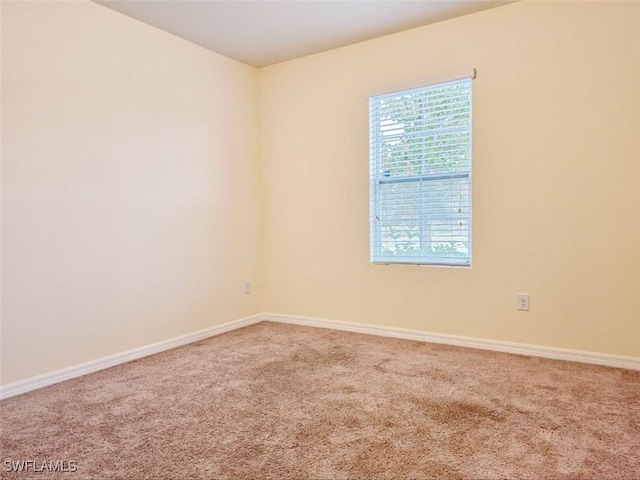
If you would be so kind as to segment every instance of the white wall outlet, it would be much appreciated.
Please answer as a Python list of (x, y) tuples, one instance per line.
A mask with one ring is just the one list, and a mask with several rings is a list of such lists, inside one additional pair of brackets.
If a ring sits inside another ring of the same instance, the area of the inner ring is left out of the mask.
[(250, 280), (245, 280), (244, 283), (244, 294), (250, 294), (252, 291), (252, 284)]
[(517, 309), (520, 311), (529, 311), (530, 309), (530, 295), (527, 293), (519, 293), (517, 296)]

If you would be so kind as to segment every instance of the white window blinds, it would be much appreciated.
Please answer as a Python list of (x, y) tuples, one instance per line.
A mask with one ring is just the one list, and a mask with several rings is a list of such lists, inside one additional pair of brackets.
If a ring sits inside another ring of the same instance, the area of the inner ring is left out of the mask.
[(467, 266), (471, 265), (471, 241), (472, 79), (467, 78), (459, 80), (369, 98), (370, 116), (370, 256), (373, 263), (393, 263)]

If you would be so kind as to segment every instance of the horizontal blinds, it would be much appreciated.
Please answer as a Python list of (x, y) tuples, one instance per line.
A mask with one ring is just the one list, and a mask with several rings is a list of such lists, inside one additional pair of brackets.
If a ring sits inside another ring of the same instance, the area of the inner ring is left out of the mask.
[(396, 263), (470, 265), (471, 259), (471, 130), (472, 91), (471, 79), (464, 79), (370, 98), (370, 181), (371, 203), (371, 260), (375, 263)]
[(399, 86), (392, 91), (386, 90), (371, 92), (368, 96), (368, 98), (376, 97), (386, 95), (393, 95), (400, 91), (404, 91), (452, 82), (457, 80), (470, 79), (476, 79), (476, 68), (469, 68), (471, 69), (462, 70), (455, 72), (451, 72), (425, 79), (425, 81), (419, 85), (415, 84), (403, 86)]

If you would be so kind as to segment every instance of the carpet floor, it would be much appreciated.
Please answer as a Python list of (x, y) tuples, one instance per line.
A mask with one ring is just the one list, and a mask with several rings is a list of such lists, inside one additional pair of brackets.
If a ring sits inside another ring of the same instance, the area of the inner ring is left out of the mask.
[(145, 479), (640, 479), (640, 372), (321, 329), (264, 322), (209, 339), (12, 398), (0, 402), (1, 477), (8, 479), (46, 478)]

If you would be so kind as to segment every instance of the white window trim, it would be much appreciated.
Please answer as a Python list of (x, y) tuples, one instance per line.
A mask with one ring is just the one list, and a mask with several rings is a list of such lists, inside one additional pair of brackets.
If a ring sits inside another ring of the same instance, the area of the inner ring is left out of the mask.
[[(380, 168), (379, 159), (374, 160), (373, 153), (373, 145), (380, 146), (374, 134), (379, 134), (378, 130), (373, 131), (370, 124), (370, 144), (372, 148), (370, 155), (370, 258), (372, 264), (381, 265), (410, 265), (471, 268), (472, 256), (472, 214), (470, 209), (468, 216), (468, 255), (459, 261), (443, 257), (439, 260), (434, 260), (437, 256), (430, 257), (424, 256), (399, 256), (398, 260), (391, 256), (383, 256), (379, 253), (374, 253), (374, 249), (379, 249), (382, 236), (379, 230), (381, 224), (377, 220), (379, 212), (376, 211), (380, 185), (385, 184), (437, 180), (443, 180), (457, 178), (469, 178), (469, 209), (472, 205), (472, 158), (469, 159), (469, 170), (461, 172), (446, 172), (431, 174), (423, 173), (405, 178), (383, 179), (379, 169), (374, 175), (374, 168)], [(451, 83), (456, 81), (476, 78), (476, 69), (471, 69), (456, 75), (449, 76), (445, 78), (433, 79), (422, 85), (369, 96), (370, 104), (372, 99), (377, 100), (386, 96), (396, 96), (406, 91), (417, 90), (442, 84)], [(370, 118), (374, 117), (375, 113), (370, 106)], [(465, 129), (472, 135), (472, 125)], [(471, 119), (473, 118), (471, 105), (469, 113)], [(407, 138), (403, 134), (399, 137)], [(471, 146), (472, 137), (469, 142)]]

